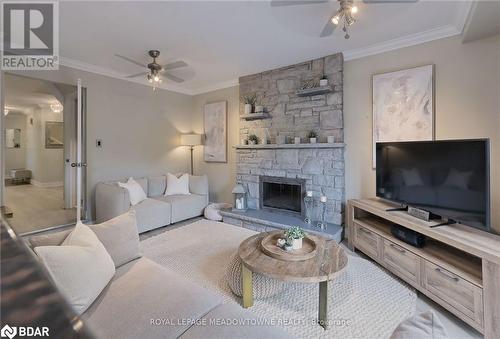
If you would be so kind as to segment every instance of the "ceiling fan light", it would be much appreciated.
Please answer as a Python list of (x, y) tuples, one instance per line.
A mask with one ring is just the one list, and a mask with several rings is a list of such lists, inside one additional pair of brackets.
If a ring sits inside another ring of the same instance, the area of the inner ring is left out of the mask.
[(337, 16), (332, 17), (331, 21), (334, 25), (338, 25), (339, 23), (339, 19), (340, 19), (338, 15), (335, 15)]
[(351, 12), (352, 14), (356, 14), (358, 11), (358, 7), (356, 6), (352, 6), (351, 8)]
[(51, 110), (55, 113), (61, 113), (63, 110), (63, 105), (61, 103), (57, 102), (55, 103), (50, 105)]
[(160, 79), (159, 76), (155, 75), (157, 76), (154, 76), (154, 80), (155, 82), (159, 82)]

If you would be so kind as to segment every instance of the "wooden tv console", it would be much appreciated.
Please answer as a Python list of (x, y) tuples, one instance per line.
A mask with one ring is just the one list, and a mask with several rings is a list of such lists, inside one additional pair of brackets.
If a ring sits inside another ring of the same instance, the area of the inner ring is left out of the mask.
[[(482, 333), (486, 339), (500, 339), (500, 236), (481, 231), (461, 224), (429, 228), (438, 222), (427, 222), (413, 217), (402, 211), (385, 211), (395, 206), (379, 199), (357, 199), (347, 201), (347, 226), (346, 233), (350, 249), (357, 249), (437, 303)], [(417, 248), (395, 238), (391, 233), (390, 228), (393, 223), (406, 227), (427, 236), (427, 244), (422, 248)]]

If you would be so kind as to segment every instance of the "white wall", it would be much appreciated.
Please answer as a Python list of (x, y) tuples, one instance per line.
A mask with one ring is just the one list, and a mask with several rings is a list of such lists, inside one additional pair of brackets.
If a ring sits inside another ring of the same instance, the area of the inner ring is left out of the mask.
[(346, 198), (375, 197), (375, 175), (372, 164), (372, 75), (427, 64), (435, 64), (435, 130), (437, 139), (482, 138), (491, 138), (491, 171), (492, 225), (500, 234), (500, 34), (498, 36), (473, 42), (462, 44), (460, 36), (438, 40), (423, 44), (346, 62), (344, 70), (344, 110), (346, 153)]
[(27, 140), (26, 135), (27, 119), (25, 115), (21, 113), (14, 112), (10, 112), (4, 119), (4, 129), (21, 129), (21, 139), (20, 148), (5, 148), (5, 172), (7, 176), (10, 176), (10, 170), (13, 169), (26, 168), (26, 150), (27, 146), (26, 141)]
[[(96, 184), (101, 181), (121, 179), (130, 176), (141, 176), (156, 175), (172, 172), (188, 171), (189, 165), (186, 149), (179, 146), (179, 134), (192, 131), (192, 96), (161, 90), (153, 92), (151, 87), (69, 68), (61, 66), (59, 71), (17, 72), (15, 73), (30, 77), (68, 84), (76, 85), (78, 77), (82, 79), (83, 86), (87, 88), (87, 178), (88, 202), (91, 212), (94, 208), (94, 189)], [(96, 139), (103, 139), (103, 149), (98, 149), (95, 145)]]
[(236, 181), (236, 152), (232, 146), (239, 144), (239, 86), (232, 87), (211, 92), (194, 96), (194, 104), (193, 131), (200, 134), (204, 134), (203, 119), (203, 105), (219, 101), (227, 101), (227, 126), (228, 134), (227, 141), (228, 145), (227, 150), (228, 163), (211, 163), (203, 161), (203, 147), (197, 147), (195, 151), (195, 173), (208, 174), (210, 185), (210, 200), (217, 202), (232, 202), (232, 190)]

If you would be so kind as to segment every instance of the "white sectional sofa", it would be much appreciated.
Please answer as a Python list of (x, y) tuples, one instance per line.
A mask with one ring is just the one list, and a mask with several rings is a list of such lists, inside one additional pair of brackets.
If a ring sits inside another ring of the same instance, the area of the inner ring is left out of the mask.
[(131, 205), (128, 191), (118, 185), (118, 181), (114, 182), (105, 182), (97, 184), (95, 196), (96, 206), (96, 222), (100, 223), (113, 218), (126, 212), (131, 208), (136, 211), (138, 232), (140, 233), (198, 216), (202, 215), (205, 208), (208, 204), (209, 200), (209, 191), (208, 178), (205, 176), (197, 176), (189, 175), (189, 185), (190, 195), (179, 195), (163, 196), (167, 186), (166, 176), (158, 176), (145, 178), (135, 179), (143, 188), (149, 198), (132, 207)]

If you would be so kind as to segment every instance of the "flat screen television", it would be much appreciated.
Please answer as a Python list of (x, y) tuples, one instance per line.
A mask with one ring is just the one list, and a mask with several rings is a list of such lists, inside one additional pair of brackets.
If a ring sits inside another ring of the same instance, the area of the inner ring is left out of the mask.
[(402, 142), (384, 142), (376, 144), (376, 195), (381, 198), (422, 209), (430, 212), (443, 218), (491, 232), (490, 217), (489, 153), (489, 139), (476, 139), (474, 140), (453, 140)]

